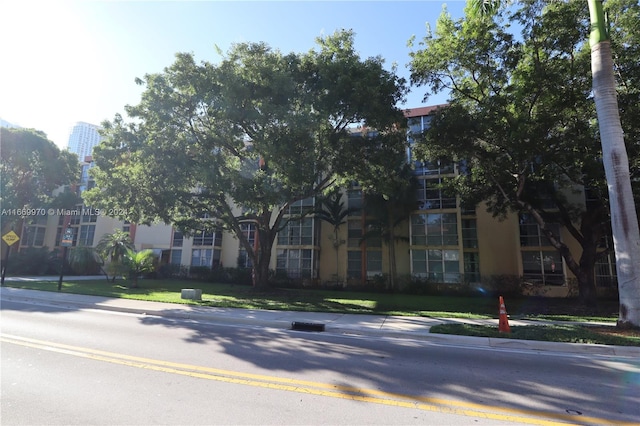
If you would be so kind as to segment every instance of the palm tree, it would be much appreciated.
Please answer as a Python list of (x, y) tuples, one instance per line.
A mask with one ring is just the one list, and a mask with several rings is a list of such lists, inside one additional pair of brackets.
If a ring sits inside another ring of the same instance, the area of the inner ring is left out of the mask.
[(339, 233), (340, 227), (347, 222), (347, 219), (350, 214), (360, 210), (359, 208), (345, 208), (340, 189), (336, 189), (327, 195), (318, 198), (319, 204), (319, 208), (314, 211), (315, 216), (333, 226), (333, 236), (331, 237), (336, 257), (336, 282), (340, 282), (339, 259), (339, 247), (347, 241), (340, 238)]
[(153, 251), (149, 249), (136, 252), (132, 249), (127, 249), (122, 259), (124, 267), (126, 268), (129, 276), (132, 280), (131, 288), (138, 288), (138, 279), (140, 275), (154, 270), (156, 257)]
[(80, 246), (76, 247), (72, 247), (69, 253), (68, 261), (76, 273), (82, 274), (91, 273), (95, 273), (98, 269), (106, 276), (107, 282), (109, 279), (108, 274), (103, 270), (104, 262), (94, 248), (85, 246)]
[[(590, 43), (591, 49), (591, 64), (593, 79), (593, 92), (602, 146), (604, 167), (609, 191), (611, 220), (615, 254), (620, 304), (619, 310), (618, 327), (625, 328), (640, 328), (640, 232), (631, 184), (629, 164), (619, 112), (611, 46), (602, 0), (587, 0), (589, 8), (591, 25)], [(490, 15), (506, 1), (503, 0), (470, 0), (474, 12), (478, 15)]]
[(105, 234), (100, 240), (96, 246), (96, 249), (102, 258), (109, 261), (109, 268), (113, 275), (112, 281), (115, 281), (116, 276), (119, 271), (120, 262), (128, 250), (133, 250), (135, 249), (134, 245), (129, 236), (129, 233), (117, 229), (111, 234)]
[(368, 194), (365, 203), (365, 211), (368, 218), (366, 222), (367, 230), (363, 235), (363, 241), (369, 239), (381, 239), (388, 248), (389, 264), (389, 279), (387, 287), (392, 290), (396, 289), (397, 275), (395, 246), (397, 241), (409, 240), (407, 237), (396, 235), (396, 228), (410, 217), (411, 213), (418, 208), (417, 193), (417, 181), (409, 164), (404, 164), (397, 176), (388, 179), (384, 192)]

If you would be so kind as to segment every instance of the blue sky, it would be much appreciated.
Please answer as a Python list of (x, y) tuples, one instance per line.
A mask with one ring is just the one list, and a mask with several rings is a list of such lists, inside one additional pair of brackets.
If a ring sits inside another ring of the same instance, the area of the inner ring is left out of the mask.
[[(172, 63), (176, 52), (192, 52), (198, 61), (218, 62), (215, 45), (226, 51), (232, 43), (263, 41), (284, 52), (304, 52), (314, 47), (316, 37), (330, 34), (340, 29), (352, 29), (356, 32), (355, 47), (363, 57), (382, 55), (389, 67), (396, 62), (399, 74), (408, 77), (409, 48), (406, 41), (414, 34), (419, 40), (424, 36), (427, 22), (433, 27), (444, 6), (455, 17), (461, 17), (465, 3), (461, 1), (197, 1), (54, 1), (4, 0), (0, 9), (3, 19), (0, 31), (2, 66), (0, 70), (0, 117), (15, 124), (42, 130), (59, 146), (66, 147), (70, 128), (77, 120), (97, 124), (124, 110), (124, 104), (137, 104), (142, 88), (134, 84), (134, 78), (160, 71)], [(425, 88), (414, 88), (405, 107), (421, 106)], [(446, 101), (446, 94), (430, 97), (427, 105)]]

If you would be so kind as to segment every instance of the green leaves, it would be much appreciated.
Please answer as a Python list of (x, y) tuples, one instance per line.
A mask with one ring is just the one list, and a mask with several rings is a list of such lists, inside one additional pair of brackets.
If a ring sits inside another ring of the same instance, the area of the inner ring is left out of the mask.
[[(439, 20), (435, 37), (426, 37), (423, 49), (413, 53), (412, 82), (430, 87), (431, 91), (451, 90), (450, 106), (437, 111), (415, 152), (421, 159), (432, 160), (445, 157), (464, 162), (464, 173), (451, 182), (465, 205), (475, 205), (484, 201), (490, 212), (501, 218), (510, 212), (533, 214), (540, 229), (546, 229), (546, 221), (560, 222), (582, 248), (580, 263), (574, 259), (568, 246), (556, 237), (549, 243), (560, 251), (568, 267), (580, 281), (581, 292), (594, 283), (585, 277), (593, 277), (593, 269), (598, 249), (596, 242), (607, 232), (606, 196), (585, 202), (580, 187), (606, 195), (601, 148), (595, 117), (587, 35), (591, 29), (585, 1), (551, 2), (539, 0), (524, 0), (490, 12), (492, 4), (474, 2), (476, 9), (468, 10), (466, 18), (456, 21), (444, 15)], [(628, 9), (613, 7), (612, 11), (620, 24), (614, 33), (630, 47), (637, 38), (626, 19), (638, 15), (637, 6)], [(637, 61), (628, 61), (627, 49), (620, 49), (620, 69), (627, 71), (625, 78), (637, 74), (631, 68), (637, 69)], [(639, 126), (631, 124), (630, 117), (640, 123), (636, 102), (623, 101), (629, 114), (625, 119), (632, 133)], [(520, 35), (510, 34), (510, 25), (518, 26)], [(620, 83), (619, 90), (624, 93), (630, 87)], [(637, 144), (632, 142), (632, 152), (638, 153)]]
[[(41, 132), (30, 129), (14, 129), (0, 128), (0, 153), (2, 161), (0, 167), (1, 176), (0, 183), (0, 203), (4, 209), (8, 210), (30, 208), (40, 208), (50, 206), (54, 200), (53, 191), (63, 185), (69, 185), (77, 181), (78, 173), (78, 161), (77, 156), (66, 151), (62, 151)], [(65, 208), (70, 208), (74, 205), (64, 205)], [(57, 202), (60, 205), (62, 199)]]
[[(423, 49), (413, 53), (412, 82), (430, 87), (433, 92), (451, 89), (451, 106), (437, 112), (416, 151), (422, 158), (433, 159), (444, 157), (467, 161), (468, 175), (457, 180), (458, 189), (475, 203), (482, 199), (486, 200), (494, 213), (502, 215), (510, 209), (519, 209), (525, 181), (554, 181), (558, 190), (585, 183), (585, 172), (594, 169), (591, 165), (600, 155), (592, 123), (593, 107), (590, 100), (589, 57), (585, 47), (586, 15), (584, 2), (550, 3), (526, 0), (509, 9), (497, 9), (495, 19), (470, 13), (463, 19), (454, 22), (447, 14), (440, 17), (435, 37), (425, 38)], [(518, 25), (523, 33), (518, 42), (503, 20)]]
[[(93, 206), (125, 207), (131, 213), (125, 219), (144, 224), (160, 221), (174, 224), (187, 234), (214, 223), (236, 233), (257, 266), (259, 253), (268, 254), (284, 212), (291, 203), (320, 194), (331, 181), (356, 178), (371, 146), (353, 143), (346, 127), (366, 123), (382, 130), (392, 129), (405, 122), (402, 113), (395, 105), (405, 92), (404, 81), (385, 69), (381, 58), (360, 58), (353, 48), (353, 33), (339, 32), (319, 40), (319, 49), (301, 54), (284, 54), (264, 43), (241, 43), (232, 46), (219, 63), (196, 63), (191, 54), (178, 54), (174, 63), (161, 73), (147, 75), (139, 81), (146, 87), (139, 104), (127, 107), (131, 123), (118, 116), (106, 126), (106, 140), (93, 152), (97, 166), (93, 172), (98, 187), (86, 194), (86, 201)], [(255, 253), (239, 227), (242, 220), (256, 221), (262, 251)], [(346, 153), (353, 167), (343, 167)]]

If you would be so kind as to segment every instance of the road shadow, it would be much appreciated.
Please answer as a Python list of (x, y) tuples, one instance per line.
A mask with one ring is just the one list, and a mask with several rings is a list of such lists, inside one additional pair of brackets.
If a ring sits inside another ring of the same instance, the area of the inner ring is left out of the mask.
[[(228, 327), (169, 318), (147, 317), (140, 319), (142, 324), (182, 329), (186, 332), (184, 340), (195, 345), (214, 344), (226, 354), (279, 376), (298, 377), (310, 372), (331, 377), (330, 383), (336, 385), (335, 391), (349, 393), (346, 389), (354, 386), (397, 395), (415, 404), (438, 405), (443, 399), (494, 407), (498, 412), (507, 408), (509, 415), (522, 415), (533, 410), (551, 413), (556, 420), (586, 424), (581, 418), (590, 417), (621, 420), (633, 422), (640, 418), (640, 360), (618, 359), (613, 362), (603, 358), (555, 356), (523, 351), (503, 351), (445, 346), (422, 341), (345, 336), (323, 333), (236, 326)], [(601, 398), (596, 398), (584, 384), (586, 378), (592, 378)]]

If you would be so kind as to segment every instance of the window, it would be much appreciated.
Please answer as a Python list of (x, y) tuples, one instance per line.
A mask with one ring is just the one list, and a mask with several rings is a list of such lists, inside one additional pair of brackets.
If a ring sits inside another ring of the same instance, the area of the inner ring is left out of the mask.
[(312, 250), (308, 249), (277, 249), (276, 272), (285, 272), (289, 278), (312, 278)]
[(348, 214), (351, 216), (356, 216), (361, 215), (360, 209), (362, 209), (363, 205), (363, 195), (361, 190), (350, 190), (347, 192), (348, 200), (348, 207), (353, 210)]
[(416, 175), (431, 176), (450, 174), (453, 174), (455, 171), (454, 163), (452, 161), (441, 159), (442, 160), (431, 161), (433, 162), (414, 161), (414, 172)]
[(240, 225), (242, 232), (247, 239), (248, 239), (249, 243), (252, 247), (255, 245), (256, 227), (257, 226), (253, 223), (241, 223)]
[(178, 231), (174, 231), (172, 241), (172, 247), (182, 247), (183, 245), (184, 236), (183, 236), (182, 232)]
[(420, 204), (419, 208), (420, 210), (456, 208), (456, 195), (447, 190), (440, 187), (445, 180), (438, 178), (434, 179), (418, 179), (417, 198)]
[(194, 234), (193, 239), (192, 246), (221, 246), (222, 233), (213, 231), (199, 231)]
[[(522, 257), (523, 277), (528, 282), (546, 285), (561, 285), (565, 284), (563, 262), (561, 255), (554, 249), (545, 250), (544, 248), (550, 246), (549, 241), (531, 215), (527, 214), (522, 214), (519, 219), (520, 239), (520, 243), (523, 248), (521, 253)], [(560, 224), (546, 223), (549, 230), (559, 238), (560, 236)]]
[(460, 281), (460, 258), (458, 250), (412, 250), (412, 272), (414, 275), (426, 277), (431, 280), (436, 282), (455, 283)]
[[(551, 246), (548, 240), (542, 231), (531, 215), (527, 214), (522, 214), (519, 219), (520, 225), (520, 243), (522, 247), (538, 247)], [(548, 223), (546, 225), (555, 236), (560, 237), (560, 224)]]
[(84, 207), (82, 210), (82, 215), (81, 222), (84, 223), (93, 223), (97, 222), (98, 212), (98, 210), (93, 209), (89, 207)]
[(465, 279), (471, 282), (480, 282), (479, 254), (480, 253), (474, 252), (464, 252), (464, 269)]
[(546, 285), (564, 285), (563, 263), (562, 258), (557, 251), (549, 251), (522, 251), (523, 279), (529, 282)]
[(182, 260), (182, 249), (172, 249), (170, 253), (170, 262), (171, 264), (180, 265)]
[(92, 246), (94, 238), (95, 230), (96, 225), (81, 225), (77, 244), (80, 246)]
[(313, 218), (305, 218), (299, 220), (289, 221), (285, 226), (278, 234), (278, 245), (313, 245)]
[(605, 256), (600, 258), (596, 263), (595, 268), (595, 275), (596, 285), (600, 287), (617, 287), (617, 275), (615, 258), (615, 254), (611, 252)]
[(461, 223), (462, 225), (462, 234), (463, 246), (465, 249), (470, 248), (477, 249), (478, 246), (476, 219), (462, 219)]
[(69, 224), (70, 225), (79, 225), (80, 223), (81, 215), (79, 214), (72, 214), (71, 217)]
[(240, 268), (248, 269), (252, 268), (252, 262), (246, 250), (242, 249), (240, 249), (238, 254), (237, 267)]
[(220, 257), (220, 250), (216, 249), (193, 249), (191, 259), (191, 266), (202, 266), (211, 268), (219, 265)]
[(408, 122), (409, 132), (410, 136), (415, 136), (420, 135), (427, 126), (431, 118), (432, 117), (426, 116), (418, 116), (416, 117), (409, 117)]
[(382, 251), (366, 251), (367, 269), (367, 276), (373, 276), (382, 274)]
[(23, 228), (22, 236), (19, 244), (23, 247), (40, 247), (44, 246), (44, 240), (46, 231), (46, 227), (40, 226), (30, 225)]
[(422, 214), (412, 215), (411, 220), (411, 245), (444, 246), (458, 246), (457, 215), (454, 213), (443, 213), (441, 214)]
[(192, 244), (194, 246), (212, 246), (214, 239), (214, 232), (199, 231), (194, 234)]
[(308, 212), (312, 210), (314, 206), (314, 198), (311, 197), (306, 199), (297, 201), (298, 202), (292, 203), (289, 207), (289, 215), (299, 215)]
[(602, 201), (604, 197), (602, 197), (599, 190), (594, 188), (585, 187), (584, 191), (585, 195), (585, 204), (587, 209), (592, 208), (598, 208), (602, 205)]
[(348, 251), (348, 257), (347, 274), (348, 278), (358, 278), (358, 279), (362, 278), (362, 251)]
[(347, 246), (353, 248), (360, 247), (360, 245), (363, 233), (362, 228), (362, 222), (359, 220), (352, 220), (348, 222), (348, 233)]

